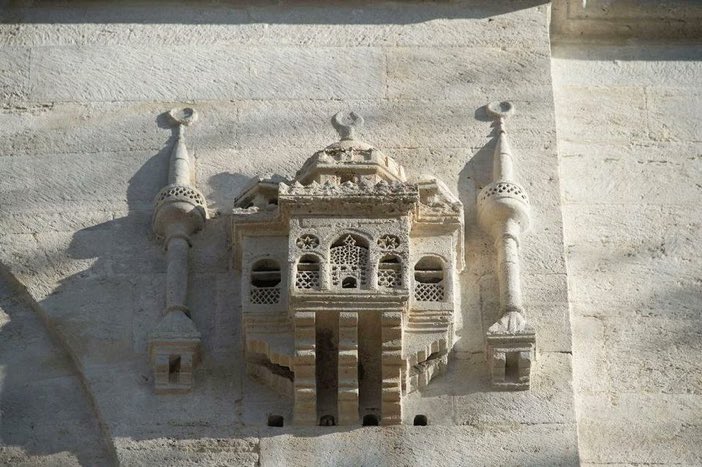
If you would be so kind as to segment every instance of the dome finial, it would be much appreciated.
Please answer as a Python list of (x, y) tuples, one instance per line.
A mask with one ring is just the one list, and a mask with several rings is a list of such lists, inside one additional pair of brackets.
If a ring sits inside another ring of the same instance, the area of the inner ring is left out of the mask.
[(342, 111), (334, 115), (332, 119), (332, 124), (340, 136), (341, 140), (354, 140), (356, 130), (362, 128), (364, 123), (364, 118), (352, 111), (347, 113)]

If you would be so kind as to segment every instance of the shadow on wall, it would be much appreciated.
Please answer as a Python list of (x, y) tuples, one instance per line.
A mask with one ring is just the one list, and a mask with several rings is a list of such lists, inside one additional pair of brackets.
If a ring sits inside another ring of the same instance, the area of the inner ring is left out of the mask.
[[(486, 105), (477, 109), (474, 114), (475, 121), (486, 122), (485, 128), (487, 133), (490, 123), (492, 130), (486, 136), (490, 140), (472, 155), (459, 174), (457, 191), (464, 208), (466, 232), (465, 237), (466, 270), (464, 274), (479, 275), (472, 293), (479, 296), (479, 306), (469, 307), (464, 306), (464, 323), (482, 323), (479, 333), (473, 332), (471, 338), (475, 339), (478, 333), (481, 338), (480, 351), (484, 349), (484, 336), (488, 329), (499, 317), (499, 305), (496, 279), (493, 274), (472, 271), (477, 265), (487, 263), (491, 272), (494, 261), (493, 241), (482, 230), (478, 225), (477, 198), (479, 193), (482, 188), (492, 182), (492, 164), (497, 134), (493, 120), (489, 118), (486, 112)], [(464, 327), (462, 339), (469, 332)], [(483, 286), (483, 282), (489, 282), (489, 286)]]
[(27, 2), (23, 0), (0, 0), (0, 22), (8, 24), (17, 23), (121, 23), (154, 24), (340, 24), (348, 25), (379, 24), (412, 24), (438, 19), (483, 18), (504, 14), (550, 3), (544, 0), (517, 0), (509, 2), (479, 1), (465, 1), (466, 9), (456, 8), (455, 2), (439, 2), (431, 9), (426, 8), (426, 1), (413, 1), (380, 3), (368, 0), (321, 2), (319, 7), (307, 2), (291, 1), (266, 1), (256, 2), (240, 0), (229, 0), (210, 4), (205, 8), (198, 2), (161, 1), (155, 0), (143, 5), (133, 3), (127, 6), (115, 4), (111, 5), (85, 1), (57, 5), (50, 0)]
[[(624, 45), (618, 44), (590, 44), (584, 45), (565, 42), (561, 43), (556, 42), (551, 49), (551, 58), (558, 59), (611, 62), (644, 61), (702, 61), (702, 47), (682, 42), (678, 44), (664, 43), (658, 44), (639, 41)], [(623, 69), (619, 72), (625, 75), (631, 70)]]
[(0, 319), (2, 323), (0, 343), (0, 366), (2, 373), (0, 380), (0, 413), (2, 417), (0, 425), (0, 464), (9, 465), (31, 462), (30, 456), (51, 456), (42, 460), (57, 465), (72, 465), (76, 461), (82, 465), (109, 465), (114, 459), (110, 444), (103, 443), (101, 432), (91, 399), (82, 382), (80, 374), (62, 346), (57, 344), (57, 338), (49, 334), (47, 327), (35, 310), (36, 304), (25, 290), (4, 267), (0, 264)]

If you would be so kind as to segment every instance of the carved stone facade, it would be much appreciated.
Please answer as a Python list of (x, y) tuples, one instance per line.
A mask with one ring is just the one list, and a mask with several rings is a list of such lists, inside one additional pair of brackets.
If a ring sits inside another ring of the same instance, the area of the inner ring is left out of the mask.
[(363, 120), (354, 114), (334, 116), (333, 122), (342, 139), (311, 156), (292, 180), (258, 179), (236, 200), (232, 222), (233, 262), (241, 271), (247, 371), (289, 397), (294, 405), (294, 423), (312, 425), (388, 425), (402, 423), (402, 396), (427, 385), (434, 376), (443, 372), (456, 337), (455, 315), (460, 312), (460, 294), (456, 291), (457, 278), (463, 267), (463, 206), (440, 181), (428, 176), (416, 181), (407, 181), (402, 165), (379, 150), (354, 138), (354, 130)]

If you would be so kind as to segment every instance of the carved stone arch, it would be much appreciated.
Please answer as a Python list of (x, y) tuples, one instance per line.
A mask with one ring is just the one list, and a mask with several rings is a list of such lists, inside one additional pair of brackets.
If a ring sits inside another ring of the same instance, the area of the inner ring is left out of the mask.
[(319, 290), (323, 281), (321, 266), (323, 262), (323, 258), (318, 254), (306, 251), (295, 260), (295, 288), (299, 290)]
[(250, 290), (249, 295), (250, 302), (257, 305), (276, 304), (280, 302), (282, 281), (281, 261), (270, 256), (263, 256), (257, 258), (252, 261), (248, 274), (248, 278)]
[(331, 287), (336, 288), (342, 288), (355, 289), (367, 287), (368, 283), (369, 256), (371, 243), (369, 238), (352, 231), (345, 231), (332, 240), (329, 246), (329, 261), (330, 279)]
[(425, 254), (414, 263), (413, 268), (414, 296), (416, 302), (442, 302), (446, 299), (449, 280), (449, 272), (447, 266), (447, 262), (441, 255), (431, 254)]
[(373, 235), (363, 230), (352, 228), (345, 228), (343, 231), (326, 235), (324, 241), (324, 248), (319, 251), (328, 251), (338, 242), (346, 238), (347, 234), (351, 236), (361, 240), (360, 243), (366, 246), (370, 250), (371, 246), (373, 243)]
[(378, 287), (388, 289), (392, 289), (401, 288), (403, 285), (403, 279), (404, 275), (403, 271), (407, 266), (401, 255), (395, 252), (383, 254), (378, 261), (377, 273), (378, 275)]

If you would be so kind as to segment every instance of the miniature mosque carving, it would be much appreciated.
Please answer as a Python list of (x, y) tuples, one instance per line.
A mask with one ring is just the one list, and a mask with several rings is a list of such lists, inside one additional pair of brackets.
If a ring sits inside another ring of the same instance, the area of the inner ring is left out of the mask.
[[(334, 115), (332, 122), (341, 139), (310, 156), (291, 181), (280, 178), (257, 178), (236, 198), (231, 216), (231, 243), (234, 267), (241, 272), (241, 302), (245, 360), (248, 375), (289, 398), (295, 425), (392, 425), (401, 423), (403, 396), (429, 385), (433, 378), (445, 371), (457, 335), (461, 303), (458, 276), (464, 267), (464, 206), (441, 181), (430, 176), (408, 181), (401, 163), (355, 136), (364, 119), (353, 113)], [(154, 232), (164, 241), (167, 264), (166, 307), (158, 327), (152, 332), (149, 347), (157, 394), (192, 391), (193, 369), (200, 355), (200, 337), (186, 305), (190, 237), (203, 228), (208, 217), (205, 199), (192, 184), (191, 163), (185, 143), (185, 130), (198, 116), (192, 108), (170, 112), (178, 133), (170, 161), (169, 184), (158, 194), (153, 219)], [(493, 158), (493, 182), (483, 188), (477, 199), (479, 225), (494, 238), (501, 317), (486, 334), (488, 365), (494, 389), (528, 389), (536, 339), (534, 329), (527, 323), (522, 306), (519, 269), (520, 234), (529, 227), (529, 203), (525, 190), (513, 180), (513, 159), (504, 125), (513, 108), (510, 102), (488, 104), (487, 113), (495, 119), (498, 136)]]

